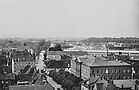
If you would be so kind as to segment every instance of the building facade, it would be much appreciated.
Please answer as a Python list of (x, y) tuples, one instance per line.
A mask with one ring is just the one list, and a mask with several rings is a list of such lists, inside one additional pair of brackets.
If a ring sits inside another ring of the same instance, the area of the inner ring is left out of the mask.
[(71, 57), (67, 55), (62, 51), (46, 51), (46, 56), (45, 54), (46, 60), (44, 60), (44, 62), (46, 66), (46, 68), (70, 68), (71, 66), (71, 62), (70, 64), (71, 58)]
[(110, 80), (116, 80), (131, 79), (132, 77), (132, 68), (129, 66), (105, 66), (99, 67), (101, 66), (97, 67), (91, 67), (91, 68), (90, 74), (92, 75), (94, 73), (98, 75), (99, 76), (101, 76), (105, 78), (103, 79)]
[[(84, 79), (86, 79), (90, 77), (95, 74), (102, 77), (106, 80), (119, 80), (132, 79), (132, 67), (131, 65), (126, 63), (122, 61), (113, 61), (105, 59), (101, 57), (94, 57), (92, 56), (86, 57), (87, 56), (78, 58), (82, 63), (81, 66), (81, 69), (82, 70), (76, 70), (76, 73), (81, 73), (81, 77)], [(80, 69), (78, 68), (80, 68), (79, 66), (79, 63), (76, 62), (76, 68)]]

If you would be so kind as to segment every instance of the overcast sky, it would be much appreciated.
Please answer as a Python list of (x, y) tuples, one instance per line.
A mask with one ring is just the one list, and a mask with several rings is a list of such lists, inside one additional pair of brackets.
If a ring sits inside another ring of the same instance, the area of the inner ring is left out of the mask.
[(139, 0), (0, 0), (0, 37), (40, 37), (44, 38), (51, 37), (129, 37), (127, 36), (134, 37), (139, 37)]

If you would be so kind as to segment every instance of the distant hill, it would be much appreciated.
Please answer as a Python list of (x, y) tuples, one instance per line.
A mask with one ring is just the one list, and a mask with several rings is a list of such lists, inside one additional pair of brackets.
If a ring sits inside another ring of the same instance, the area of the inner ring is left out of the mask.
[(138, 43), (139, 45), (139, 38), (134, 37), (130, 37), (122, 38), (124, 37), (120, 38), (100, 38), (90, 37), (90, 38), (83, 40), (81, 40), (81, 42), (88, 43), (102, 43), (111, 42), (124, 43)]
[(84, 40), (86, 38), (68, 38), (60, 37), (62, 38), (57, 37), (59, 38), (53, 37), (55, 38), (48, 38), (45, 40), (50, 40), (51, 41), (55, 40), (64, 41), (65, 40), (70, 41), (68, 40), (77, 41)]
[(89, 45), (93, 43), (95, 45), (103, 46), (99, 44), (101, 43), (105, 44), (104, 45), (109, 42), (123, 43), (122, 44), (122, 46), (109, 46), (108, 44), (109, 49), (111, 49), (116, 50), (114, 49), (118, 50), (116, 49), (123, 49), (121, 50), (128, 49), (132, 49), (139, 50), (139, 38), (131, 37), (130, 37), (122, 38), (124, 37), (120, 38), (99, 38), (91, 37), (85, 40), (81, 40), (82, 43), (89, 44)]

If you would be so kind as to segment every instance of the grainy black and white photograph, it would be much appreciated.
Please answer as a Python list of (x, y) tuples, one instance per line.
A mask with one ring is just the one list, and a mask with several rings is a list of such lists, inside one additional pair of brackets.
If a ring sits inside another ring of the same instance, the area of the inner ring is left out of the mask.
[(0, 0), (0, 90), (139, 90), (139, 0)]

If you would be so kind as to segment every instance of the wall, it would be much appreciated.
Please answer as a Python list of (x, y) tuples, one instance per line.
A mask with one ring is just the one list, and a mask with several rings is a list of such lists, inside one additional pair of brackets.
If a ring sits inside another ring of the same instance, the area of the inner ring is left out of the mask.
[(92, 67), (91, 70), (91, 75), (94, 73), (98, 75), (99, 76), (103, 76), (104, 78), (104, 79), (108, 80), (108, 79), (112, 80), (125, 79), (131, 79), (132, 77), (132, 68), (129, 66), (107, 66), (103, 67)]

